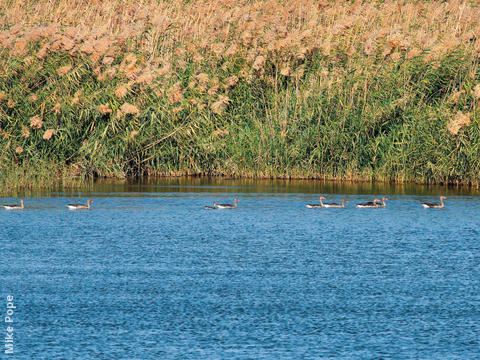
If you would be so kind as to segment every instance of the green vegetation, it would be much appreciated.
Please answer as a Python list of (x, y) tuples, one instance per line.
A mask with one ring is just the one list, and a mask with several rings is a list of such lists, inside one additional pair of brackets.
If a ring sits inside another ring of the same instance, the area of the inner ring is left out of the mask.
[[(423, 19), (410, 19), (409, 27), (399, 31), (377, 22), (365, 23), (370, 8), (358, 13), (359, 19), (336, 34), (331, 30), (353, 14), (353, 10), (328, 14), (321, 12), (282, 20), (286, 30), (298, 25), (294, 43), (279, 46), (281, 26), (272, 40), (259, 36), (269, 26), (269, 7), (263, 9), (263, 25), (249, 30), (253, 40), (246, 38), (242, 15), (231, 15), (228, 25), (231, 33), (222, 38), (214, 38), (209, 45), (199, 43), (198, 32), (186, 39), (180, 19), (164, 26), (155, 19), (140, 18), (143, 27), (127, 38), (115, 27), (104, 38), (69, 35), (70, 28), (59, 25), (49, 32), (42, 27), (35, 36), (32, 24), (22, 25), (20, 30), (7, 25), (0, 37), (0, 149), (0, 182), (22, 186), (75, 176), (122, 177), (130, 176), (198, 174), (256, 177), (318, 178), (433, 183), (479, 184), (480, 180), (480, 69), (478, 65), (480, 46), (477, 8), (468, 8), (472, 21), (459, 22), (461, 30), (453, 36), (440, 31), (464, 9), (456, 8), (432, 29), (418, 28)], [(167, 7), (163, 11), (170, 14), (180, 11), (187, 17), (198, 12), (198, 4), (182, 10)], [(309, 34), (304, 22), (316, 20), (317, 24)], [(205, 24), (212, 33), (221, 32), (224, 27)], [(153, 32), (154, 26), (161, 27), (166, 39)], [(379, 2), (371, 6), (381, 12), (388, 11)], [(400, 10), (389, 17), (407, 20)], [(424, 40), (419, 40), (419, 32), (431, 31)], [(218, 8), (225, 12), (233, 7), (225, 3)], [(175, 42), (181, 31), (184, 43)], [(330, 28), (330, 36), (318, 36)], [(313, 7), (315, 2), (299, 1)], [(433, 2), (425, 6), (445, 6)], [(244, 3), (244, 11), (254, 11)]]

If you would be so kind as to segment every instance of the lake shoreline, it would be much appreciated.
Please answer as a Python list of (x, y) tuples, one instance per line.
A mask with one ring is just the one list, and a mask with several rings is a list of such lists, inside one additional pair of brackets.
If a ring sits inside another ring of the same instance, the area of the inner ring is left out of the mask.
[[(124, 177), (132, 175), (185, 175), (203, 173), (238, 177), (326, 179), (478, 185), (480, 181), (480, 34), (480, 7), (466, 4), (453, 6), (440, 2), (417, 3), (419, 17), (404, 16), (412, 11), (412, 4), (401, 4), (392, 14), (392, 7), (382, 2), (355, 4), (325, 4), (325, 10), (312, 0), (305, 3), (309, 10), (301, 15), (291, 3), (248, 2), (240, 4), (234, 16), (229, 2), (206, 7), (196, 1), (180, 7), (170, 6), (159, 8), (157, 2), (147, 2), (141, 15), (136, 5), (130, 4), (130, 13), (114, 1), (109, 1), (112, 13), (104, 12), (105, 3), (84, 3), (77, 9), (53, 17), (54, 12), (30, 8), (15, 0), (11, 6), (0, 6), (9, 19), (0, 28), (0, 150), (0, 171), (2, 183), (23, 186), (51, 182), (48, 177), (65, 178), (75, 175), (90, 177)], [(164, 29), (155, 18), (143, 15), (160, 14), (166, 19), (176, 19)], [(460, 18), (465, 22), (454, 35), (450, 30)], [(432, 23), (428, 13), (444, 14)], [(144, 35), (161, 31), (147, 42)], [(247, 19), (256, 18), (254, 30)], [(117, 24), (104, 28), (105, 22)], [(349, 14), (357, 14), (353, 23)], [(200, 29), (191, 27), (199, 21)], [(79, 13), (74, 19), (68, 13)], [(69, 2), (61, 2), (67, 10)]]
[(356, 177), (345, 178), (322, 176), (256, 176), (234, 175), (214, 175), (206, 173), (185, 173), (145, 175), (141, 176), (110, 177), (100, 176), (96, 177), (90, 176), (57, 176), (45, 177), (44, 175), (30, 174), (18, 182), (2, 180), (0, 183), (0, 189), (4, 194), (8, 193), (52, 189), (69, 189), (82, 188), (90, 184), (99, 183), (114, 183), (123, 184), (154, 183), (166, 181), (205, 182), (222, 182), (227, 181), (248, 182), (252, 183), (261, 182), (282, 182), (289, 183), (334, 184), (338, 186), (355, 186), (366, 187), (370, 186), (375, 187), (410, 187), (408, 186), (434, 187), (448, 189), (462, 189), (466, 191), (474, 191), (480, 188), (478, 183), (472, 182), (467, 182), (463, 183), (457, 182), (443, 183), (387, 180)]

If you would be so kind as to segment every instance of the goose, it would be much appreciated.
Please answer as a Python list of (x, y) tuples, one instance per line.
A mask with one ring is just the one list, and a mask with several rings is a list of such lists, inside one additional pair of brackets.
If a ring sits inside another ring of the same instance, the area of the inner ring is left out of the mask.
[(443, 208), (444, 206), (443, 200), (448, 198), (445, 196), (440, 196), (440, 203), (422, 203), (422, 206), (425, 208)]
[(22, 198), (20, 201), (20, 205), (3, 205), (3, 207), (7, 210), (23, 210), (24, 208), (24, 201)]
[(358, 208), (377, 208), (381, 205), (379, 204), (380, 200), (376, 198), (371, 202), (364, 203), (358, 204), (355, 206)]
[(237, 202), (241, 201), (239, 200), (236, 197), (234, 200), (234, 204), (216, 204), (216, 207), (220, 209), (236, 209), (237, 207)]
[(93, 203), (93, 200), (87, 200), (87, 205), (79, 204), (68, 204), (67, 207), (71, 210), (75, 210), (90, 209), (90, 204)]
[(377, 206), (380, 207), (385, 208), (386, 206), (386, 205), (385, 201), (390, 199), (386, 198), (388, 197), (382, 197), (381, 201), (383, 202)]
[(213, 202), (213, 206), (204, 206), (205, 211), (206, 210), (210, 210), (217, 209), (217, 203), (215, 202)]
[(336, 203), (325, 203), (322, 205), (326, 208), (344, 208), (344, 203), (349, 203), (349, 201), (344, 199), (343, 198), (340, 204)]
[(323, 201), (321, 200), (327, 199), (323, 196), (320, 196), (319, 199), (320, 203), (318, 204), (306, 204), (306, 207), (309, 208), (323, 208), (324, 206)]

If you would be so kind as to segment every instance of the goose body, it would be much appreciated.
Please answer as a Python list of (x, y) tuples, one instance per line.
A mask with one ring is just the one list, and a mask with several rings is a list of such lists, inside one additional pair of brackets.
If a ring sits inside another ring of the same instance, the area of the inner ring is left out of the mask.
[(356, 205), (357, 208), (378, 208), (380, 205), (380, 201), (379, 199), (375, 199), (371, 202), (361, 203)]
[(306, 207), (309, 208), (323, 208), (324, 206), (323, 202), (322, 200), (326, 199), (325, 197), (321, 196), (319, 198), (319, 202), (321, 203), (317, 204), (306, 204)]
[(73, 210), (79, 210), (86, 209), (90, 209), (90, 204), (94, 202), (91, 200), (87, 200), (87, 204), (86, 205), (80, 204), (69, 204), (67, 205), (68, 209)]
[(326, 208), (344, 208), (344, 203), (348, 203), (349, 201), (342, 199), (341, 203), (340, 204), (336, 203), (325, 203), (322, 205)]
[(219, 209), (236, 209), (237, 207), (237, 202), (239, 202), (239, 201), (236, 197), (234, 200), (234, 204), (216, 204), (216, 207)]
[(440, 203), (422, 203), (422, 206), (425, 208), (443, 208), (444, 206), (443, 200), (447, 198), (444, 196), (440, 196)]
[(23, 210), (24, 208), (24, 201), (22, 198), (20, 201), (20, 205), (14, 204), (16, 205), (3, 205), (3, 207), (7, 210)]
[(213, 206), (204, 206), (205, 211), (206, 210), (210, 210), (217, 209), (217, 203), (215, 202), (214, 201)]

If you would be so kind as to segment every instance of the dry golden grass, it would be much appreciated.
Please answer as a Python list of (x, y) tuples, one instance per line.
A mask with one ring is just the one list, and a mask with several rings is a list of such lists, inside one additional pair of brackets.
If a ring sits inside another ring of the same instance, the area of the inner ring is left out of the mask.
[(29, 138), (30, 136), (30, 131), (27, 126), (22, 125), (22, 128), (21, 133), (23, 138)]
[(136, 130), (132, 130), (134, 131), (131, 131), (130, 136), (131, 139), (135, 138), (139, 133), (140, 132)]
[(480, 84), (477, 84), (474, 89), (474, 92), (473, 93), (476, 99), (480, 99)]
[(458, 134), (458, 133), (462, 127), (470, 125), (471, 121), (470, 118), (470, 114), (465, 114), (460, 111), (458, 111), (454, 118), (448, 123), (447, 128), (450, 133), (454, 135)]
[[(214, 59), (241, 56), (249, 61), (249, 67), (244, 69), (245, 76), (262, 70), (267, 62), (282, 64), (282, 74), (288, 76), (311, 51), (320, 51), (327, 56), (334, 56), (339, 49), (351, 56), (374, 56), (379, 53), (397, 62), (404, 54), (410, 59), (425, 51), (429, 52), (428, 61), (437, 58), (460, 46), (470, 47), (480, 52), (479, 8), (463, 1), (440, 2), (396, 3), (375, 1), (360, 3), (301, 0), (282, 2), (277, 0), (255, 1), (243, 1), (223, 0), (215, 2), (215, 7), (209, 0), (188, 2), (178, 1), (119, 1), (111, 0), (86, 2), (82, 1), (50, 0), (32, 1), (14, 0), (0, 3), (0, 12), (4, 30), (0, 34), (0, 46), (11, 48), (13, 54), (24, 55), (33, 41), (42, 43), (37, 56), (43, 58), (50, 52), (65, 51), (90, 57), (93, 62), (101, 60), (102, 66), (110, 66), (119, 50), (126, 42), (134, 40), (136, 55), (130, 53), (123, 59), (119, 70), (131, 79), (140, 78), (140, 82), (151, 83), (155, 77), (166, 75), (170, 71), (172, 59), (175, 67), (191, 55), (197, 63)], [(58, 70), (65, 74), (67, 67)]]
[(139, 114), (140, 111), (139, 110), (136, 106), (133, 105), (128, 103), (124, 103), (120, 108), (121, 111), (126, 114)]
[(99, 105), (98, 109), (100, 113), (105, 114), (107, 114), (112, 113), (112, 109), (111, 109), (109, 104), (101, 104), (103, 105)]
[(183, 99), (183, 95), (184, 91), (182, 90), (180, 86), (180, 82), (176, 82), (167, 92), (167, 96), (169, 101), (173, 104), (175, 104), (179, 102)]
[(222, 137), (228, 135), (229, 135), (229, 131), (227, 130), (218, 129), (213, 132), (213, 135), (216, 136)]
[(61, 105), (60, 103), (56, 103), (54, 107), (53, 106), (52, 110), (54, 113), (59, 114), (61, 110)]
[(68, 73), (72, 68), (72, 66), (71, 65), (68, 65), (64, 66), (58, 69), (57, 72), (58, 75), (64, 75)]
[(129, 90), (128, 89), (128, 85), (122, 84), (118, 86), (115, 91), (115, 95), (119, 98), (123, 98), (127, 95)]
[(80, 97), (83, 93), (83, 91), (81, 90), (77, 90), (79, 91), (76, 91), (72, 100), (72, 105), (76, 105), (76, 104), (80, 103)]
[(37, 115), (30, 118), (30, 127), (33, 129), (40, 129), (43, 125), (43, 121), (41, 117)]
[(218, 99), (218, 100), (213, 103), (212, 102), (211, 108), (214, 113), (221, 115), (230, 101), (230, 100), (228, 97), (220, 95)]
[(54, 129), (48, 129), (48, 131), (47, 129), (43, 135), (43, 139), (45, 140), (49, 140), (54, 135), (55, 131)]

